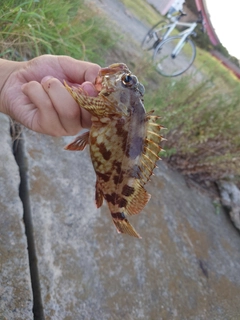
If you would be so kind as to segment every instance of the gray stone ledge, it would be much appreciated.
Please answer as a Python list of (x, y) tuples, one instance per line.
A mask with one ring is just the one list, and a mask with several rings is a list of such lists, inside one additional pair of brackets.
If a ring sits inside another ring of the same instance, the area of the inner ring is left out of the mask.
[(65, 319), (128, 320), (172, 319), (203, 320), (207, 319), (220, 320), (238, 319), (240, 312), (239, 298), (240, 294), (240, 236), (222, 210), (217, 216), (211, 199), (197, 190), (189, 188), (182, 176), (168, 168), (162, 161), (159, 166), (148, 188), (153, 197), (141, 214), (131, 217), (131, 222), (143, 238), (141, 240), (117, 234), (106, 205), (97, 211), (94, 202), (95, 175), (88, 154), (88, 148), (82, 152), (70, 152), (62, 149), (72, 138), (52, 138), (27, 131), (25, 135), (25, 142), (29, 168), (31, 204), (39, 267), (39, 274), (42, 292), (42, 297), (46, 319), (57, 320)]
[(4, 115), (0, 113), (0, 135), (1, 139), (0, 158), (0, 320), (33, 319), (32, 308), (33, 303), (27, 249), (27, 243), (25, 234), (25, 230), (23, 222), (23, 207), (18, 195), (20, 182), (19, 171), (12, 152), (9, 119)]

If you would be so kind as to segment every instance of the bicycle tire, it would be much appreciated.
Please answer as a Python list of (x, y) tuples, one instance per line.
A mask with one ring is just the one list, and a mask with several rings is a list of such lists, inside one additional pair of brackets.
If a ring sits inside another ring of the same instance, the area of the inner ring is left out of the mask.
[(145, 36), (142, 41), (141, 46), (144, 49), (142, 50), (147, 50), (155, 49), (158, 44), (160, 43), (162, 38), (165, 33), (165, 31), (163, 35), (161, 32), (157, 32), (156, 37), (159, 39), (157, 40), (155, 39), (154, 34), (154, 30), (158, 25), (162, 24), (162, 27), (166, 25), (166, 22), (163, 20), (162, 20), (157, 23), (149, 30)]
[(182, 36), (172, 36), (161, 42), (155, 49), (153, 57), (153, 61), (155, 65), (158, 72), (162, 75), (168, 77), (173, 77), (178, 76), (182, 74), (189, 69), (193, 62), (196, 56), (196, 47), (193, 41), (189, 37), (185, 40), (182, 47), (180, 51), (176, 57), (172, 57), (172, 51), (176, 46), (180, 40)]

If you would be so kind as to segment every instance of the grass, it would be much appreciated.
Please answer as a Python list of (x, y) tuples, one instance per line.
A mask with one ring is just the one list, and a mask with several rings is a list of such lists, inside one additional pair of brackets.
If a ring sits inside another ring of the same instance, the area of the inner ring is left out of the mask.
[(231, 94), (220, 93), (218, 89), (214, 89), (214, 83), (210, 80), (193, 86), (189, 86), (190, 78), (186, 76), (180, 81), (174, 83), (170, 80), (154, 94), (147, 95), (145, 102), (158, 110), (163, 117), (162, 121), (167, 128), (166, 136), (167, 140), (165, 147), (166, 151), (165, 156), (170, 163), (176, 168), (180, 169), (184, 173), (190, 175), (200, 180), (211, 180), (213, 181), (232, 176), (240, 178), (240, 129), (239, 125), (240, 109), (240, 91), (237, 87)]
[(227, 92), (231, 94), (232, 89), (237, 87), (240, 88), (240, 82), (234, 74), (230, 70), (225, 67), (214, 57), (208, 52), (205, 51), (199, 48), (197, 48), (197, 58), (195, 64), (199, 70), (205, 74), (209, 77), (210, 77), (214, 76), (215, 80), (215, 83), (221, 91), (224, 90), (227, 94)]
[[(130, 67), (146, 87), (145, 104), (148, 110), (155, 108), (157, 114), (162, 116), (161, 123), (168, 129), (163, 133), (167, 140), (164, 145), (166, 151), (162, 156), (175, 167), (179, 169), (185, 174), (193, 176), (201, 180), (216, 180), (232, 176), (240, 180), (240, 128), (239, 124), (240, 112), (240, 82), (214, 58), (206, 52), (198, 48), (195, 66), (201, 71), (203, 82), (193, 83), (191, 76), (185, 75), (181, 77), (171, 79), (162, 77), (152, 68), (150, 55), (142, 55), (142, 51), (127, 39), (121, 37), (113, 32), (113, 28), (109, 27), (109, 20), (96, 14), (96, 9), (78, 0), (47, 0), (36, 1), (30, 0), (23, 2), (19, 0), (10, 0), (4, 2), (0, 9), (1, 30), (0, 39), (1, 57), (17, 60), (26, 59), (45, 53), (69, 55), (78, 59), (84, 59), (104, 65), (109, 62), (124, 61)], [(143, 0), (122, 0), (125, 4), (145, 21), (151, 25), (159, 20), (159, 14)]]
[(162, 19), (162, 17), (153, 7), (146, 3), (146, 0), (133, 0), (135, 1), (129, 0), (121, 0), (124, 5), (135, 15), (139, 18), (139, 20), (144, 22), (150, 26), (151, 26), (155, 24)]
[(16, 60), (21, 60), (22, 58), (29, 59), (35, 56), (46, 53), (51, 54), (65, 54), (80, 59), (88, 60), (100, 63), (104, 62), (103, 55), (114, 43), (109, 31), (104, 26), (103, 20), (95, 15), (93, 16), (90, 8), (84, 5), (83, 1), (75, 0), (43, 0), (39, 1), (35, 0), (22, 1), (18, 0), (9, 0), (4, 2), (0, 9), (1, 32), (0, 37), (1, 57), (5, 57)]

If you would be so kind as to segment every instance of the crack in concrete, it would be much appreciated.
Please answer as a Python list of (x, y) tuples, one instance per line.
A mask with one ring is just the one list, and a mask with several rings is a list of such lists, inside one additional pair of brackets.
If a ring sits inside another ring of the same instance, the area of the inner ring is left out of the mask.
[(21, 132), (21, 125), (15, 124), (13, 129), (11, 126), (11, 136), (18, 137), (13, 142), (13, 152), (16, 162), (19, 167), (20, 176), (19, 195), (21, 201), (23, 205), (23, 219), (25, 226), (25, 232), (27, 240), (28, 247), (29, 267), (30, 269), (31, 283), (33, 295), (33, 310), (34, 320), (43, 320), (45, 319), (42, 301), (37, 260), (35, 244), (33, 227), (32, 220), (31, 208), (29, 196), (28, 171), (27, 159), (25, 153), (23, 136)]

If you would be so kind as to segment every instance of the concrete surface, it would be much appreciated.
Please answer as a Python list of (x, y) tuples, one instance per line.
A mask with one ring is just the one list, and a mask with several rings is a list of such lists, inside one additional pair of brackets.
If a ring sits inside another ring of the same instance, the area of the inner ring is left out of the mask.
[(0, 160), (0, 320), (23, 319), (21, 320), (33, 319), (32, 308), (33, 304), (32, 299), (32, 291), (31, 287), (29, 265), (28, 260), (27, 243), (25, 234), (25, 230), (23, 222), (23, 207), (18, 195), (19, 191), (18, 189), (20, 180), (18, 167), (15, 161), (12, 151), (12, 146), (10, 134), (10, 126), (9, 119), (4, 115), (0, 113), (0, 135), (1, 139)]
[(99, 216), (94, 203), (94, 187), (93, 182), (95, 178), (92, 166), (86, 153), (80, 154), (63, 150), (64, 145), (72, 139), (56, 139), (30, 132), (26, 132), (25, 139), (26, 152), (28, 156), (30, 193), (30, 198), (39, 267), (39, 275), (42, 292), (42, 298), (46, 319), (84, 319), (85, 310), (89, 314), (89, 306), (85, 306), (85, 300), (88, 295), (90, 300), (94, 304), (91, 294), (91, 287), (100, 286), (95, 275), (94, 250), (92, 246), (95, 242), (92, 229)]
[(217, 216), (211, 199), (197, 190), (189, 188), (182, 177), (161, 162), (148, 189), (153, 196), (143, 213), (131, 219), (134, 226), (144, 239), (134, 239), (128, 236), (117, 234), (106, 206), (99, 210), (95, 209), (94, 198), (95, 176), (88, 155), (88, 150), (81, 152), (70, 152), (62, 149), (72, 138), (57, 139), (28, 132), (24, 135), (29, 168), (31, 206), (36, 244), (43, 304), (46, 319), (93, 319), (102, 320), (127, 319), (131, 320), (140, 319), (165, 319), (194, 320), (198, 319), (227, 320), (240, 319), (240, 305), (239, 301), (240, 291), (240, 235), (222, 210)]
[[(110, 320), (114, 319), (193, 320), (203, 319), (220, 320), (238, 320), (240, 316), (240, 250), (240, 235), (224, 212), (217, 214), (210, 198), (194, 188), (189, 188), (182, 176), (168, 168), (162, 161), (147, 189), (153, 195), (149, 203), (141, 214), (130, 220), (143, 239), (141, 240), (117, 234), (106, 205), (98, 211), (94, 203), (94, 193), (95, 177), (87, 150), (83, 152), (70, 152), (62, 149), (72, 138), (53, 138), (27, 131), (23, 135), (28, 168), (30, 205), (36, 251), (41, 295), (45, 319), (83, 319)], [(32, 302), (26, 240), (22, 220), (22, 206), (18, 196), (19, 174), (12, 155), (8, 121), (4, 116), (1, 120), (1, 135), (5, 144), (1, 154), (1, 240), (0, 244), (1, 264), (0, 319), (33, 319), (32, 310)]]

